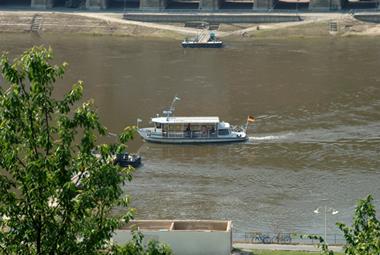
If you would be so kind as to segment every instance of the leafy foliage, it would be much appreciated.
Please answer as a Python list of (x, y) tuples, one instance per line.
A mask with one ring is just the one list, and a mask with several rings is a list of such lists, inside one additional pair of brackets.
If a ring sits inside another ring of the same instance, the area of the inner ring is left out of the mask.
[[(376, 216), (376, 212), (375, 208), (373, 204), (373, 199), (371, 195), (369, 195), (364, 199), (359, 201), (356, 207), (352, 226), (350, 227), (342, 223), (337, 223), (337, 225), (342, 232), (343, 232), (346, 243), (344, 247), (345, 254), (350, 255), (380, 255), (380, 223)], [(324, 255), (332, 255), (335, 253), (327, 248), (328, 246), (323, 238), (319, 236), (314, 236), (312, 235), (307, 238), (318, 240), (322, 249), (321, 254)]]
[(337, 225), (344, 234), (345, 240), (346, 238), (345, 253), (348, 255), (360, 255), (358, 254), (376, 255), (380, 254), (380, 223), (376, 216), (376, 212), (375, 208), (373, 204), (373, 199), (371, 195), (364, 199), (359, 201), (356, 208), (352, 226), (350, 227), (342, 223), (337, 223)]
[(125, 245), (123, 246), (115, 247), (113, 251), (113, 255), (171, 255), (173, 254), (171, 249), (168, 245), (161, 243), (160, 243), (156, 240), (149, 240), (146, 246), (144, 246), (143, 241), (144, 237), (142, 233), (136, 230), (132, 230), (132, 240)]
[[(132, 178), (132, 168), (122, 168), (113, 163), (113, 154), (125, 150), (125, 143), (133, 137), (134, 127), (127, 127), (119, 137), (120, 144), (108, 145), (104, 144), (96, 145), (97, 136), (107, 134), (107, 130), (101, 123), (91, 101), (80, 103), (83, 92), (83, 82), (77, 82), (60, 100), (53, 97), (54, 84), (57, 79), (62, 78), (67, 64), (53, 65), (48, 62), (52, 59), (52, 51), (41, 47), (36, 47), (24, 52), (21, 57), (11, 62), (5, 54), (1, 57), (0, 64), (3, 81), (0, 88), (0, 252), (4, 254), (97, 254), (108, 246), (113, 230), (117, 228), (121, 218), (127, 223), (134, 214), (130, 209), (125, 215), (118, 217), (111, 216), (111, 210), (116, 206), (128, 207), (129, 201), (128, 197), (122, 197), (123, 191), (121, 185)], [(95, 149), (101, 153), (98, 158), (91, 152)]]
[(307, 235), (305, 236), (301, 236), (301, 238), (305, 238), (303, 237), (309, 238), (309, 239), (318, 241), (319, 243), (318, 247), (322, 248), (321, 249), (321, 255), (334, 255), (334, 252), (331, 250), (329, 250), (328, 246), (323, 237), (322, 237), (318, 235)]

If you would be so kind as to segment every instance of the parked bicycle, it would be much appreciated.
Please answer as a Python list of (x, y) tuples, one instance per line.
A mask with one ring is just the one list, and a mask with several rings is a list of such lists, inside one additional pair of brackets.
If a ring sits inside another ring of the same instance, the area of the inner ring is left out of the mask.
[(290, 233), (278, 233), (273, 235), (267, 234), (269, 233), (255, 232), (248, 232), (250, 233), (245, 233), (245, 238), (248, 242), (248, 240), (252, 243), (261, 243), (265, 244), (276, 243), (280, 244), (283, 243), (290, 243), (292, 242), (292, 238)]

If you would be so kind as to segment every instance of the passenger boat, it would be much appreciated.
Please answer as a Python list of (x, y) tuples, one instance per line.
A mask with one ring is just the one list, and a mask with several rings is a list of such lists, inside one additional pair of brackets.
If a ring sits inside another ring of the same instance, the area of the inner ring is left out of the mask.
[(169, 109), (163, 112), (164, 116), (157, 116), (151, 119), (153, 127), (138, 128), (138, 126), (141, 121), (139, 118), (137, 122), (138, 132), (145, 141), (160, 143), (183, 144), (212, 143), (245, 142), (248, 138), (246, 132), (247, 124), (254, 121), (253, 117), (250, 116), (245, 127), (233, 127), (228, 123), (219, 120), (219, 117), (179, 117), (173, 116), (175, 108), (174, 107), (175, 102), (179, 100), (179, 98), (175, 96)]

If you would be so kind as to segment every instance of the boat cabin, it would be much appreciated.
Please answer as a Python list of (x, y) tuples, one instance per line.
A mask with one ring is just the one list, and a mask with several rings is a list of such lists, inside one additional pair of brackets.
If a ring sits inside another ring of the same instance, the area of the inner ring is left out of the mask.
[(221, 136), (230, 135), (230, 125), (224, 122), (220, 122), (218, 117), (158, 117), (156, 118), (152, 118), (152, 122), (154, 123), (154, 133), (163, 137), (184, 138), (206, 138), (217, 137)]

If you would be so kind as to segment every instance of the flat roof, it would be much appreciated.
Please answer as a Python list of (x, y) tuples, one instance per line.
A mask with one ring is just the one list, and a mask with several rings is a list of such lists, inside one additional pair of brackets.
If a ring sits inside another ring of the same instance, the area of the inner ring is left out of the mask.
[(125, 224), (119, 229), (130, 230), (133, 226), (137, 226), (140, 230), (157, 231), (161, 231), (165, 230), (170, 231), (205, 231), (209, 232), (211, 231), (216, 232), (220, 232), (231, 231), (232, 222), (227, 220), (132, 220)]
[(168, 124), (215, 124), (220, 122), (219, 119), (219, 117), (168, 117), (170, 118), (164, 117), (155, 117), (157, 118), (152, 118), (152, 121), (157, 123)]

